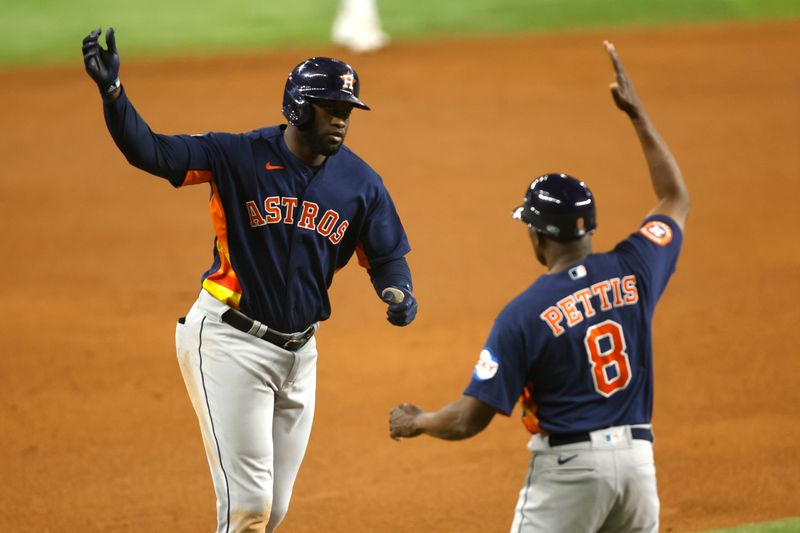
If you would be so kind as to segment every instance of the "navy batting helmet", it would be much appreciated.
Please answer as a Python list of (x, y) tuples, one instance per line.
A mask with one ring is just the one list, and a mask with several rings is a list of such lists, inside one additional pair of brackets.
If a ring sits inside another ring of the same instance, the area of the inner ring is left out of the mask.
[(297, 65), (290, 74), (286, 82), (284, 93), (282, 110), (289, 123), (296, 126), (300, 126), (309, 121), (312, 115), (310, 100), (319, 99), (342, 101), (347, 102), (361, 109), (371, 109), (358, 98), (360, 89), (359, 78), (354, 69), (348, 64), (336, 59), (324, 57), (312, 57)]
[(539, 177), (532, 182), (526, 193), (523, 204), (514, 210), (513, 218), (523, 221), (540, 233), (559, 241), (569, 241), (582, 237), (596, 228), (595, 200), (590, 190), (582, 181), (562, 173), (551, 173)]

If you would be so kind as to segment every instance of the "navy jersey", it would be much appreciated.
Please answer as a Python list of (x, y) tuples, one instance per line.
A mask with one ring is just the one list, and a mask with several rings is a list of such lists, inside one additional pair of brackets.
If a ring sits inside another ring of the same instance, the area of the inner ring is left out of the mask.
[(116, 101), (105, 105), (107, 123), (115, 141), (132, 164), (166, 178), (176, 187), (202, 183), (211, 184), (210, 211), (215, 233), (212, 266), (202, 275), (202, 286), (218, 299), (279, 331), (301, 331), (314, 322), (327, 319), (331, 313), (328, 293), (335, 271), (345, 266), (355, 252), (364, 267), (370, 269), (404, 257), (411, 249), (394, 205), (379, 175), (345, 146), (318, 167), (309, 167), (292, 154), (283, 140), (283, 126), (270, 127), (240, 134), (220, 133), (169, 136), (153, 134), (126, 98), (124, 91)]
[(523, 407), (523, 421), (531, 434), (543, 430), (552, 433), (584, 432), (612, 426), (650, 423), (653, 403), (653, 379), (651, 325), (655, 306), (674, 270), (682, 242), (681, 229), (667, 216), (653, 216), (646, 219), (640, 230), (617, 245), (611, 252), (591, 255), (561, 272), (542, 276), (504, 308), (495, 321), (465, 394), (474, 396), (509, 416), (518, 399)]

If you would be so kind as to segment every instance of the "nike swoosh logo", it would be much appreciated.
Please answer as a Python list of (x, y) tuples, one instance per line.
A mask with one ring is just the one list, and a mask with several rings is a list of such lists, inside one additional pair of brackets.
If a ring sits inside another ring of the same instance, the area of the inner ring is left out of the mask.
[(267, 162), (265, 166), (266, 170), (270, 171), (275, 170), (284, 169), (285, 167), (283, 166), (273, 165), (272, 166), (270, 162)]
[(559, 456), (557, 461), (559, 465), (563, 465), (579, 456), (577, 455), (579, 454), (575, 454), (567, 457), (563, 457)]

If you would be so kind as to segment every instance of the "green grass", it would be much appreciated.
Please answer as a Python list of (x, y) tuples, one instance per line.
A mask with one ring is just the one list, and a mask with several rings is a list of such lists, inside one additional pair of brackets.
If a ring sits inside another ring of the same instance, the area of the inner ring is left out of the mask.
[(752, 524), (729, 529), (716, 530), (705, 533), (796, 533), (800, 532), (800, 519), (795, 518), (774, 522), (758, 524)]
[(759, 18), (790, 17), (800, 16), (800, 0), (493, 0), (436, 0), (422, 3), (415, 9), (406, 9), (403, 1), (386, 1), (378, 3), (390, 29), (402, 36), (424, 36), (429, 34), (480, 33), (497, 33), (511, 31), (547, 30), (586, 27), (603, 27), (623, 25), (648, 25), (681, 22), (697, 22), (715, 20), (745, 20)]
[[(113, 25), (117, 28), (122, 52), (127, 57), (215, 53), (253, 49), (285, 48), (302, 44), (326, 44), (338, 0), (140, 0), (128, 2), (100, 0), (3, 0), (0, 9), (0, 66), (74, 62), (79, 58), (79, 42), (93, 27)], [(495, 34), (608, 26), (645, 25), (710, 21), (800, 17), (800, 0), (378, 0), (383, 24), (395, 40), (471, 34)]]
[(94, 27), (116, 27), (120, 51), (126, 58), (146, 56), (217, 53), (226, 51), (285, 46), (327, 38), (337, 0), (140, 0), (128, 2), (115, 2), (104, 0), (3, 0), (2, 15), (0, 19), (0, 64), (58, 63), (79, 60), (81, 39)]

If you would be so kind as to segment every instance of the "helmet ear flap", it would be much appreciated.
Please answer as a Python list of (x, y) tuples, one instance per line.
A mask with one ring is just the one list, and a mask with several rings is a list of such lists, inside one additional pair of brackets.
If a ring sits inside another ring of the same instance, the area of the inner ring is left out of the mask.
[(282, 112), (290, 124), (294, 126), (301, 126), (311, 119), (311, 105), (296, 85), (292, 81), (290, 77), (287, 81), (284, 93)]

